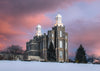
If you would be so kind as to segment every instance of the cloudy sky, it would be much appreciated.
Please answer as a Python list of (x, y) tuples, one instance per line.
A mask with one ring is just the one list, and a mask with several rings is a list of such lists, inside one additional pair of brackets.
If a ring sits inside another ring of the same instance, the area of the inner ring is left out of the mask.
[(25, 51), (26, 42), (30, 39), (32, 39), (35, 33), (35, 28), (37, 24), (40, 24), (42, 27), (42, 31), (43, 33), (46, 32), (52, 28), (50, 27), (53, 27), (55, 23), (55, 16), (59, 13), (62, 15), (63, 19), (63, 23), (66, 27), (66, 32), (68, 32), (69, 36), (69, 54), (70, 56), (74, 56), (75, 53), (80, 44), (84, 44), (83, 45), (88, 55), (93, 55), (100, 56), (100, 0), (0, 0), (0, 50), (1, 50), (13, 44), (22, 46)]

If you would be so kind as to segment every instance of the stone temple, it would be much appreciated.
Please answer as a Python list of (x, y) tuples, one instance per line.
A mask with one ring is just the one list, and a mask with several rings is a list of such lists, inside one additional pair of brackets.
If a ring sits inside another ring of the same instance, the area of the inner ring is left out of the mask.
[(42, 29), (41, 25), (37, 25), (36, 29), (36, 33), (34, 37), (30, 41), (26, 43), (26, 49), (25, 56), (26, 60), (30, 60), (43, 61), (48, 61), (47, 56), (48, 56), (47, 53), (47, 49), (49, 48), (50, 44), (51, 41), (55, 49), (56, 59), (57, 62), (68, 62), (68, 34), (69, 33), (65, 32), (65, 27), (62, 22), (62, 17), (59, 13), (56, 17), (56, 23), (54, 24), (54, 28), (53, 26), (51, 31), (50, 29), (47, 33), (46, 35), (46, 33), (42, 34), (41, 29)]

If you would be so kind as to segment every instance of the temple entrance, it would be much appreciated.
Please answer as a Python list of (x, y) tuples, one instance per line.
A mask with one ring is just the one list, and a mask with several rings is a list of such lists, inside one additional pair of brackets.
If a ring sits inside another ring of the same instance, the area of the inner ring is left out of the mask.
[(52, 61), (50, 62), (56, 61), (56, 52), (54, 46), (52, 42), (51, 41), (48, 49), (47, 52), (47, 57), (48, 61)]

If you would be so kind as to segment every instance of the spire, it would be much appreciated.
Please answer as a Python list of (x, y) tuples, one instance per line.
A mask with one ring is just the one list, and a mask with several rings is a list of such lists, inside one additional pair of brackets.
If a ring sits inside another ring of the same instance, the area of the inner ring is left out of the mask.
[(36, 28), (36, 36), (41, 36), (42, 34), (41, 29), (41, 25), (38, 24)]
[(57, 14), (56, 18), (56, 22), (55, 26), (63, 26), (62, 20), (62, 16), (59, 14)]

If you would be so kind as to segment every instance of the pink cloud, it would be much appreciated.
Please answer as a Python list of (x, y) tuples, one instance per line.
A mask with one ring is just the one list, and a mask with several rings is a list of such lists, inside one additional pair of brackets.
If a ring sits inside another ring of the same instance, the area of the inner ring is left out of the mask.
[(82, 44), (86, 51), (88, 55), (93, 55), (100, 56), (99, 50), (100, 48), (100, 37), (99, 39), (100, 33), (99, 34), (100, 27), (100, 23), (99, 25), (100, 22), (95, 22), (97, 21), (91, 20), (93, 21), (87, 21), (81, 20), (79, 21), (75, 21), (77, 22), (73, 21), (72, 23), (66, 25), (66, 26), (68, 30), (67, 30), (69, 34), (69, 48), (70, 52), (69, 50), (70, 55), (74, 55), (73, 54), (75, 55), (75, 52), (77, 48), (78, 48), (80, 44)]
[[(46, 27), (50, 27), (51, 26), (51, 22), (52, 22), (48, 17), (43, 14), (39, 14), (35, 15), (30, 15), (22, 16), (14, 18), (13, 16), (13, 18), (12, 17), (8, 16), (13, 19), (10, 19), (9, 20), (7, 16), (6, 18), (5, 16), (5, 20), (2, 20), (1, 18), (0, 23), (1, 23), (0, 26), (1, 24), (0, 29), (0, 44), (3, 44), (1, 45), (3, 46), (0, 45), (0, 48), (4, 48), (13, 44), (22, 46), (25, 51), (26, 46), (26, 42), (31, 38), (32, 38), (35, 33), (35, 29), (37, 25), (38, 24), (39, 24)], [(32, 34), (27, 34), (30, 32)], [(5, 47), (5, 43), (7, 43), (6, 45)], [(45, 24), (48, 23), (48, 25)]]
[[(43, 26), (43, 32), (49, 28), (51, 28), (53, 25), (54, 24), (51, 19), (46, 16), (45, 14), (47, 13), (54, 12), (60, 9), (66, 8), (67, 5), (70, 8), (72, 5), (73, 4), (77, 2), (81, 2), (83, 1), (87, 2), (96, 1), (94, 0), (49, 0), (51, 1), (43, 0), (39, 1), (31, 0), (13, 0), (15, 1), (9, 0), (10, 1), (4, 0), (0, 2), (0, 10), (1, 8), (0, 15), (0, 48), (5, 48), (13, 44), (22, 46), (25, 51), (26, 43), (27, 41), (32, 38), (35, 33), (35, 28), (37, 24), (39, 24)], [(79, 46), (79, 44), (83, 44), (83, 45), (87, 50), (89, 55), (90, 54), (95, 54), (100, 55), (98, 50), (100, 45), (98, 44), (100, 43), (99, 38), (97, 38), (100, 34), (98, 33), (100, 29), (99, 28), (100, 25), (94, 23), (97, 23), (95, 22), (90, 22), (76, 21), (77, 20), (73, 21), (74, 25), (72, 24), (71, 26), (71, 24), (65, 27), (68, 28), (70, 30), (69, 33), (69, 39), (70, 43), (69, 44), (69, 49), (72, 51), (68, 53), (73, 56), (74, 53), (75, 55), (75, 52), (71, 52)], [(80, 12), (76, 11), (77, 12), (73, 11), (73, 7), (72, 10), (68, 13), (69, 15), (71, 13), (72, 17), (75, 16), (75, 19), (77, 15), (81, 14)], [(80, 11), (81, 11), (80, 7), (79, 9), (76, 9)], [(84, 24), (84, 23), (88, 23), (89, 24)], [(76, 15), (72, 15), (72, 14), (76, 13), (74, 14)], [(64, 19), (67, 20), (67, 18)], [(68, 18), (70, 18), (69, 16)], [(81, 20), (83, 20), (82, 18)], [(89, 8), (90, 10), (90, 7)], [(79, 19), (79, 16), (78, 17)], [(29, 34), (30, 33), (32, 34)], [(96, 51), (93, 51), (94, 50)]]

